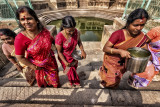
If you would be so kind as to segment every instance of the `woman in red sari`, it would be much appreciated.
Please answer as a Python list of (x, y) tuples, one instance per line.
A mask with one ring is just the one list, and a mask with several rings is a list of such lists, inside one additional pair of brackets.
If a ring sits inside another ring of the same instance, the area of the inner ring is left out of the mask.
[[(55, 58), (54, 53), (51, 49), (51, 46), (54, 41), (53, 37), (51, 37), (50, 32), (42, 26), (35, 12), (30, 8), (26, 6), (21, 6), (23, 7), (19, 7), (16, 13), (16, 16), (20, 23), (20, 28), (21, 26), (23, 30), (16, 36), (14, 44), (15, 46), (15, 53), (18, 60), (35, 71), (36, 75), (36, 79), (39, 87), (44, 87), (49, 86), (58, 87), (59, 85), (58, 68), (57, 63)], [(25, 51), (26, 50), (27, 51), (27, 55), (26, 58), (24, 57)]]
[(86, 54), (83, 48), (83, 47), (82, 43), (80, 39), (80, 34), (76, 28), (75, 29), (76, 23), (73, 17), (71, 16), (67, 16), (62, 19), (62, 23), (61, 32), (57, 34), (55, 41), (56, 47), (58, 51), (58, 53), (59, 59), (64, 69), (67, 73), (67, 74), (70, 84), (69, 84), (72, 88), (73, 86), (77, 87), (80, 87), (80, 81), (78, 76), (76, 72), (77, 67), (78, 65), (78, 61), (74, 59), (73, 58), (71, 54), (72, 54), (72, 53), (76, 48), (77, 44), (79, 45), (81, 52), (81, 56), (82, 58), (86, 58)]
[(101, 68), (100, 69), (101, 84), (105, 87), (110, 87), (114, 88), (117, 87), (120, 82), (121, 78), (125, 72), (126, 70), (124, 64), (125, 66), (125, 60), (126, 58), (130, 58), (130, 54), (127, 50), (128, 48), (137, 47), (142, 47), (147, 39), (146, 37), (141, 31), (143, 28), (149, 17), (147, 12), (143, 9), (137, 9), (130, 13), (130, 14), (127, 20), (126, 26), (122, 29), (118, 30), (114, 32), (106, 43), (103, 49), (104, 53), (105, 52), (103, 64)]

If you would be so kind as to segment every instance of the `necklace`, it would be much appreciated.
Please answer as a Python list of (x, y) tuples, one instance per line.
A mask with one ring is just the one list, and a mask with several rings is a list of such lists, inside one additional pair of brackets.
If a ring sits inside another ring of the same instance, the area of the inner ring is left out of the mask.
[(31, 39), (32, 41), (34, 39), (39, 32), (38, 30), (37, 34), (36, 32), (34, 36), (32, 34), (32, 37), (30, 33), (27, 32), (29, 31), (26, 31), (27, 37)]
[(126, 34), (127, 32), (126, 39), (133, 38), (132, 36), (126, 28)]
[(66, 39), (70, 38), (69, 37), (66, 33), (66, 31), (64, 29)]

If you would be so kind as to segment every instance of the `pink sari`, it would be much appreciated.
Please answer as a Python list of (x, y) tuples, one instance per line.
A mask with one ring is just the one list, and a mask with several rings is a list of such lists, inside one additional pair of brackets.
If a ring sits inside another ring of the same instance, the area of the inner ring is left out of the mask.
[[(76, 29), (72, 37), (71, 37), (67, 39), (65, 38), (61, 32), (57, 34), (59, 35), (56, 36), (55, 43), (55, 44), (60, 45), (62, 46), (63, 50), (63, 52), (62, 52), (65, 58), (68, 63), (72, 63), (74, 65), (71, 65), (71, 68), (70, 66), (67, 73), (68, 79), (70, 81), (71, 85), (76, 84), (74, 85), (79, 85), (80, 83), (79, 77), (78, 76), (76, 72), (77, 67), (78, 65), (78, 61), (72, 58), (72, 54), (71, 56), (72, 53), (75, 49), (78, 42), (78, 33), (77, 29)], [(66, 69), (66, 67), (63, 61), (59, 58), (59, 60), (61, 63), (64, 70)]]
[(31, 62), (37, 66), (42, 67), (42, 70), (37, 70), (35, 71), (36, 75), (36, 79), (39, 87), (46, 87), (47, 85), (49, 86), (58, 87), (59, 84), (58, 69), (57, 63), (55, 58), (54, 53), (51, 49), (52, 42), (49, 30), (43, 29), (32, 41), (28, 47), (27, 50), (27, 57), (29, 60)]

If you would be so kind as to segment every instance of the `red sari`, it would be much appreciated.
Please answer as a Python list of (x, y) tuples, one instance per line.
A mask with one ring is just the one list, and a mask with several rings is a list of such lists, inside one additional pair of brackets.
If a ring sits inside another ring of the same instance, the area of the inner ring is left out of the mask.
[(46, 87), (47, 85), (49, 86), (58, 87), (59, 84), (58, 69), (57, 63), (55, 58), (54, 53), (51, 49), (51, 44), (52, 46), (53, 37), (52, 39), (50, 33), (47, 29), (43, 29), (31, 42), (28, 46), (27, 49), (27, 59), (32, 63), (39, 67), (42, 67), (42, 70), (37, 70), (35, 71), (36, 75), (36, 79), (39, 87)]
[[(125, 59), (120, 57), (120, 55), (111, 54), (107, 53), (105, 53), (104, 56), (103, 64), (101, 68), (100, 69), (100, 74), (99, 72), (102, 81), (101, 84), (105, 87), (115, 87), (119, 85), (117, 84), (119, 84), (122, 77), (126, 70), (125, 67)], [(116, 41), (117, 42), (116, 45), (115, 43), (113, 48), (127, 50), (128, 48), (137, 47), (141, 47), (144, 43), (146, 40), (146, 39), (145, 35), (141, 32), (141, 34), (134, 38), (132, 38), (128, 40), (120, 41), (122, 42)], [(110, 35), (112, 36), (111, 39), (114, 36), (122, 36), (120, 37), (124, 36), (124, 33), (121, 34), (117, 33), (116, 33), (116, 35)], [(120, 40), (119, 38), (118, 40)]]
[[(62, 46), (62, 50), (63, 48), (62, 52), (67, 62), (72, 64), (74, 64), (70, 66), (72, 67), (69, 67), (68, 74), (67, 72), (68, 80), (69, 80), (71, 85), (79, 85), (80, 83), (79, 77), (78, 76), (76, 72), (78, 64), (78, 61), (72, 58), (72, 54), (71, 56), (72, 53), (75, 49), (77, 45), (78, 41), (78, 33), (77, 29), (76, 29), (72, 37), (71, 37), (67, 39), (65, 38), (61, 32), (57, 34), (55, 41), (55, 44)], [(66, 69), (66, 67), (63, 61), (59, 58), (60, 61), (64, 70)]]

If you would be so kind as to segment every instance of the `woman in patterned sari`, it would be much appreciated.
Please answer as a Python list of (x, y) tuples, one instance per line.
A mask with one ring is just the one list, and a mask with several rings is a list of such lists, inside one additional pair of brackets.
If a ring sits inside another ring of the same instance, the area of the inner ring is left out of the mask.
[[(55, 88), (59, 86), (58, 68), (57, 63), (54, 54), (55, 53), (51, 50), (51, 46), (54, 41), (53, 37), (51, 37), (50, 32), (42, 26), (35, 12), (30, 8), (26, 6), (21, 6), (23, 7), (19, 7), (16, 13), (16, 16), (20, 23), (20, 26), (24, 29), (16, 36), (14, 44), (15, 46), (15, 53), (18, 60), (29, 67), (35, 71), (36, 77), (37, 82), (39, 87), (53, 86)], [(27, 55), (25, 59), (24, 55), (26, 49), (27, 53)]]
[(125, 66), (125, 62), (126, 58), (130, 58), (130, 53), (127, 51), (125, 51), (129, 48), (135, 47), (139, 47), (143, 46), (147, 38), (146, 37), (141, 31), (149, 17), (147, 12), (143, 9), (137, 9), (130, 13), (130, 14), (127, 20), (126, 26), (122, 29), (118, 30), (114, 32), (106, 43), (103, 49), (104, 53), (105, 51), (104, 58), (104, 59), (102, 67), (100, 69), (100, 74), (99, 72), (102, 82), (101, 80), (101, 85), (103, 85), (105, 87), (110, 87), (114, 88), (117, 87), (120, 82), (121, 78), (125, 72), (126, 71)]
[(148, 49), (151, 53), (152, 56), (146, 67), (145, 72), (135, 74), (132, 76), (131, 76), (129, 81), (127, 82), (131, 83), (129, 84), (136, 88), (143, 87), (147, 87), (150, 83), (155, 75), (159, 73), (160, 69), (160, 26), (159, 26), (157, 27), (156, 27), (152, 29), (146, 34), (149, 39), (148, 46), (147, 44)]
[(80, 81), (78, 76), (76, 72), (77, 67), (78, 65), (78, 61), (74, 59), (73, 58), (71, 54), (72, 54), (72, 53), (76, 48), (77, 44), (79, 45), (81, 52), (81, 56), (82, 58), (86, 58), (86, 54), (83, 48), (82, 42), (81, 42), (80, 38), (80, 34), (76, 28), (75, 29), (76, 23), (73, 17), (71, 16), (67, 16), (62, 19), (62, 25), (61, 32), (57, 34), (55, 41), (56, 47), (58, 51), (58, 53), (59, 59), (63, 67), (65, 72), (66, 72), (70, 83), (69, 86), (72, 87), (80, 87)]

